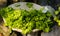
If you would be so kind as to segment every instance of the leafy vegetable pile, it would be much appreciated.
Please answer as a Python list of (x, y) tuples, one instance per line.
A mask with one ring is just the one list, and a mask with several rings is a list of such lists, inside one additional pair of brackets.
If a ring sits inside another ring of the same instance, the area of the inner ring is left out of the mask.
[(59, 27), (60, 25), (60, 8), (59, 6), (58, 10), (55, 11), (55, 15), (56, 15), (54, 18), (54, 19), (58, 24)]
[(37, 29), (41, 30), (45, 32), (49, 32), (51, 30), (51, 26), (53, 26), (53, 23), (50, 18), (51, 18), (52, 15), (51, 15), (49, 11), (48, 11), (45, 13), (41, 12), (44, 10), (40, 9), (42, 10), (30, 9), (29, 11), (20, 9), (15, 9), (8, 7), (4, 8), (0, 11), (0, 15), (5, 19), (4, 23), (5, 21), (5, 26), (7, 26), (12, 29), (13, 28), (21, 29), (23, 34), (30, 33), (33, 29)]

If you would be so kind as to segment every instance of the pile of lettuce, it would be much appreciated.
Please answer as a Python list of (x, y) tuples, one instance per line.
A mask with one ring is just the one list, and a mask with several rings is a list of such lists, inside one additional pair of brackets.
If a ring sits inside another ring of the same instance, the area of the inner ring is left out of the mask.
[(14, 9), (10, 7), (7, 7), (0, 10), (0, 15), (3, 17), (5, 25), (4, 23), (4, 25), (12, 29), (13, 28), (21, 29), (23, 34), (26, 34), (32, 32), (32, 30), (37, 29), (41, 30), (45, 32), (49, 32), (51, 30), (51, 26), (53, 26), (53, 21), (51, 20), (52, 14), (48, 11), (45, 13), (41, 12), (44, 10), (42, 9), (38, 10), (34, 9), (30, 9), (29, 11), (21, 9)]

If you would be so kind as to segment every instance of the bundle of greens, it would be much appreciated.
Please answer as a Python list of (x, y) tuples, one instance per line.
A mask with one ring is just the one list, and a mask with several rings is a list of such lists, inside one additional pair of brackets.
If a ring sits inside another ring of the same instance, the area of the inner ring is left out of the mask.
[(33, 29), (37, 29), (41, 30), (45, 32), (49, 32), (51, 30), (51, 26), (53, 26), (53, 23), (50, 18), (51, 18), (52, 15), (51, 15), (49, 11), (48, 11), (45, 13), (42, 12), (43, 10), (30, 9), (29, 11), (21, 9), (14, 9), (9, 7), (5, 7), (7, 8), (4, 8), (0, 10), (0, 14), (4, 19), (5, 21), (4, 22), (5, 24), (3, 25), (7, 26), (12, 29), (12, 28), (21, 29), (23, 34), (26, 34), (32, 32)]
[(54, 12), (56, 16), (55, 15), (54, 19), (58, 24), (59, 27), (60, 25), (60, 8), (59, 6), (58, 10), (57, 10)]

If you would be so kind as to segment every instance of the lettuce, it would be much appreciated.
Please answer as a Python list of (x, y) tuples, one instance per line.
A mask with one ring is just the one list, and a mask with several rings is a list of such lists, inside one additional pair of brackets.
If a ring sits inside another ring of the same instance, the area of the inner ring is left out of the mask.
[(29, 11), (21, 9), (14, 9), (10, 7), (5, 7), (7, 8), (3, 8), (0, 12), (0, 15), (6, 20), (4, 22), (6, 23), (3, 25), (7, 26), (12, 29), (14, 28), (21, 29), (23, 34), (26, 34), (32, 32), (33, 29), (37, 29), (41, 30), (45, 32), (49, 32), (51, 30), (51, 26), (53, 26), (53, 23), (51, 19), (50, 19), (52, 15), (51, 15), (49, 11), (45, 13), (42, 12), (43, 10), (30, 9)]

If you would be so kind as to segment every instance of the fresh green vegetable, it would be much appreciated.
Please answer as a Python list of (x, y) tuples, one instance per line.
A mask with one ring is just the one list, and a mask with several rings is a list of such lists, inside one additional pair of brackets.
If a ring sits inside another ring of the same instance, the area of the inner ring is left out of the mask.
[(60, 12), (60, 7), (58, 9)]
[(58, 24), (59, 27), (60, 25), (60, 6), (56, 12), (55, 10), (55, 13), (56, 17), (55, 15), (54, 19)]
[(29, 11), (20, 9), (19, 10), (7, 7), (8, 8), (4, 8), (0, 11), (0, 15), (5, 19), (4, 23), (5, 21), (5, 26), (7, 26), (12, 29), (13, 28), (21, 29), (23, 34), (25, 34), (30, 33), (33, 29), (37, 29), (41, 30), (45, 32), (49, 32), (51, 30), (51, 26), (53, 26), (53, 23), (50, 18), (52, 16), (49, 11), (45, 13), (42, 12), (43, 10), (30, 9)]
[(59, 11), (55, 11), (55, 15), (58, 15), (59, 13)]

